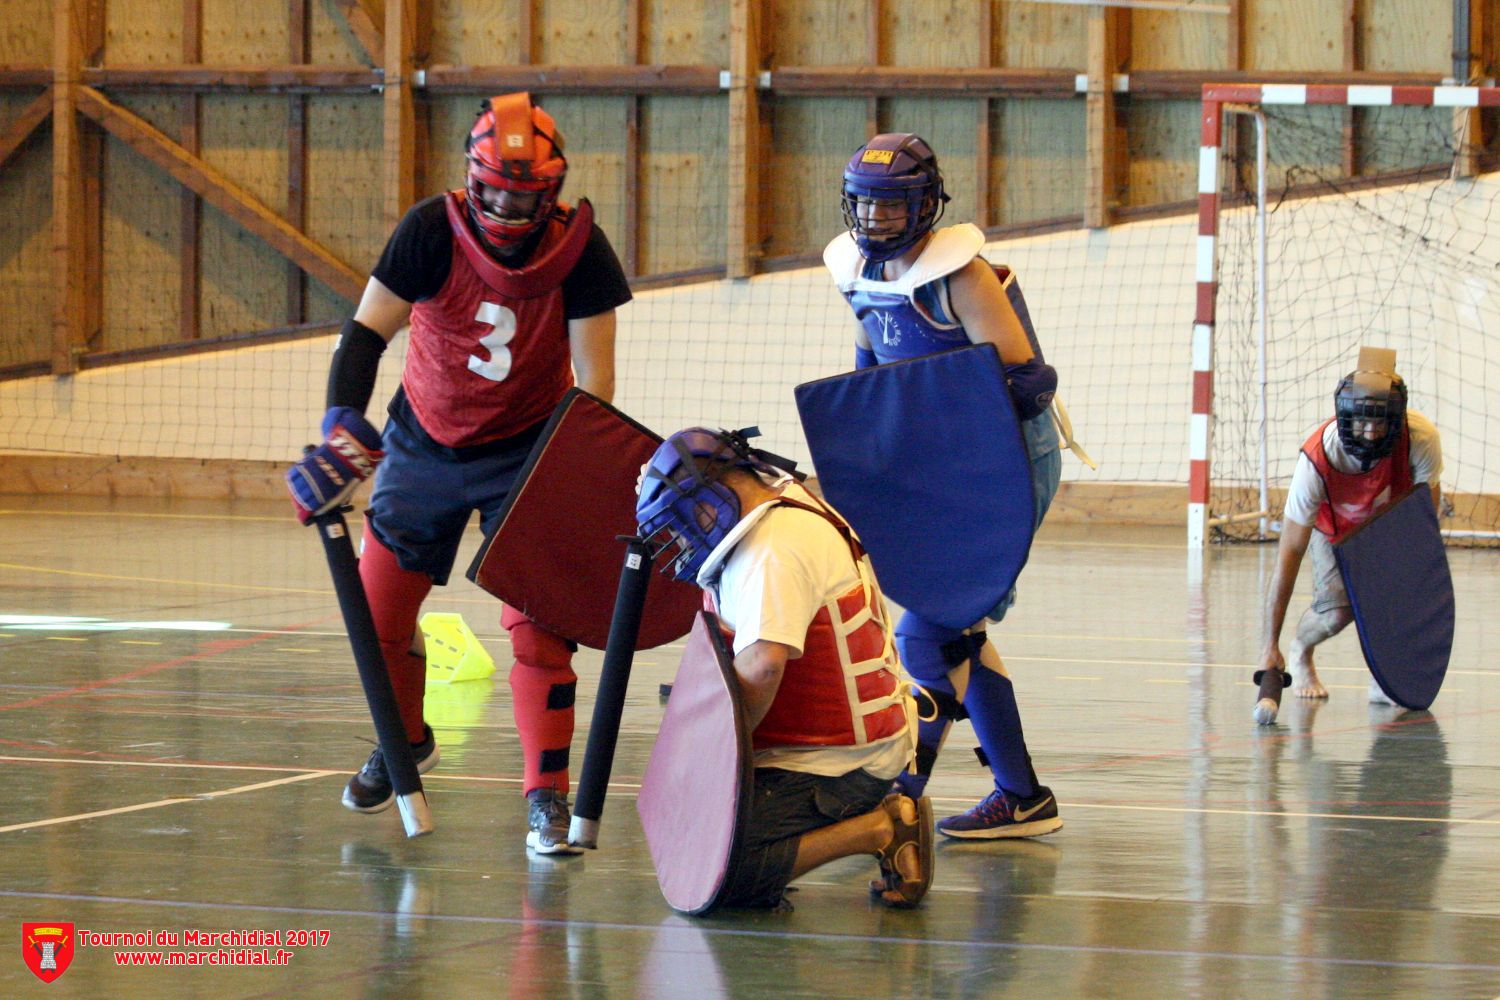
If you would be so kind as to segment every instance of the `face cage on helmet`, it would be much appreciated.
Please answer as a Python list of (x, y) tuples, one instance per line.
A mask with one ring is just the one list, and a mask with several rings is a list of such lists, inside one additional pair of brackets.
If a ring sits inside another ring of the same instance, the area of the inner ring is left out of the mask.
[[(1389, 401), (1340, 399), (1337, 404), (1337, 429), (1340, 441), (1348, 454), (1365, 464), (1388, 456), (1391, 452), (1401, 428), (1402, 414), (1399, 407), (1392, 407)], [(1355, 424), (1377, 420), (1386, 422), (1385, 433), (1379, 438), (1371, 440), (1356, 431)]]
[[(872, 262), (883, 262), (898, 257), (932, 229), (943, 214), (944, 204), (941, 195), (941, 180), (937, 177), (924, 177), (904, 184), (884, 186), (853, 180), (846, 174), (841, 196), (841, 207), (844, 224), (853, 236), (862, 255)], [(874, 229), (866, 230), (858, 219), (857, 208), (859, 198), (898, 201), (904, 201), (906, 209), (905, 224), (900, 235), (880, 237)]]
[[(652, 559), (657, 560), (665, 556), (660, 569), (680, 581), (693, 582), (708, 556), (739, 519), (739, 502), (737, 494), (720, 482), (706, 480), (696, 466), (690, 466), (692, 474), (681, 479), (657, 479), (658, 492), (638, 514), (639, 533)], [(706, 510), (712, 516), (707, 528), (700, 521), (700, 515)], [(643, 496), (650, 487), (643, 484)]]
[[(470, 217), (486, 242), (497, 249), (510, 250), (525, 242), (551, 215), (557, 202), (563, 178), (548, 182), (520, 182), (497, 178), (501, 183), (492, 183), (479, 177), (480, 171), (494, 176), (494, 172), (470, 157), (470, 165), (466, 182), (467, 204)], [(539, 193), (538, 205), (527, 223), (518, 225), (499, 222), (487, 216), (482, 207), (481, 193), (484, 187), (521, 193)]]
[[(1351, 375), (1341, 381), (1335, 393), (1336, 426), (1340, 441), (1347, 453), (1361, 462), (1366, 469), (1374, 462), (1390, 454), (1402, 430), (1405, 421), (1406, 403), (1405, 383), (1398, 377), (1392, 375), (1387, 393), (1384, 399), (1353, 395), (1355, 376)], [(1354, 424), (1374, 420), (1385, 420), (1386, 428), (1382, 437), (1372, 441), (1357, 433)]]

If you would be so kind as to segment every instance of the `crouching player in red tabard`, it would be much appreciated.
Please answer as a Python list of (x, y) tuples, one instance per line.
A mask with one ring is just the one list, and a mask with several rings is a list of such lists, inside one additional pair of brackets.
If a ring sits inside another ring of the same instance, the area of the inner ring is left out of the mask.
[(843, 517), (772, 465), (772, 456), (748, 446), (745, 431), (726, 432), (697, 427), (680, 431), (662, 444), (644, 471), (636, 512), (640, 533), (672, 576), (700, 584), (723, 628), (727, 629), (754, 757), (752, 798), (739, 849), (732, 856), (719, 906), (780, 907), (789, 882), (835, 859), (867, 853), (878, 857), (882, 876), (869, 885), (877, 900), (897, 908), (916, 907), (932, 884), (935, 836), (930, 801), (891, 793), (891, 783), (913, 760), (914, 739), (884, 602), (863, 548)]
[[(402, 219), (375, 267), (355, 314), (344, 325), (331, 362), (322, 445), (288, 474), (304, 518), (338, 507), (372, 471), (376, 476), (365, 523), (360, 572), (403, 723), (421, 773), (438, 763), (438, 746), (423, 714), (425, 662), (416, 620), (431, 586), (446, 584), (468, 519), (476, 509), (488, 531), (549, 416), (573, 382), (607, 402), (614, 391), (615, 309), (632, 298), (622, 267), (586, 200), (572, 208), (557, 200), (567, 171), (562, 137), (551, 116), (522, 92), (487, 99), (466, 141), (467, 186), (418, 203)], [(528, 847), (541, 854), (578, 854), (569, 842), (569, 754), (574, 725), (574, 646), (506, 605), (501, 612), (515, 659), (509, 678), (524, 761), (524, 791), (529, 804)], [(382, 433), (364, 419), (381, 356), (393, 335), (411, 323), (406, 363)], [(358, 812), (379, 812), (392, 804), (394, 788), (378, 747), (343, 791), (343, 805)]]
[[(1440, 510), (1441, 445), (1438, 431), (1428, 417), (1407, 408), (1407, 387), (1394, 370), (1394, 352), (1361, 351), (1362, 360), (1389, 354), (1389, 361), (1347, 374), (1334, 393), (1335, 416), (1313, 431), (1301, 449), (1286, 498), (1276, 564), (1266, 601), (1264, 647), (1254, 681), (1260, 686), (1253, 714), (1257, 724), (1270, 725), (1276, 720), (1283, 688), (1291, 685), (1297, 697), (1322, 700), (1329, 696), (1314, 667), (1314, 648), (1346, 628), (1355, 616), (1332, 546), (1415, 484), (1427, 483), (1431, 490), (1434, 510)], [(1304, 555), (1310, 553), (1314, 576), (1313, 602), (1297, 624), (1289, 667), (1279, 645), (1287, 609)], [(1373, 677), (1367, 691), (1370, 702), (1392, 704)]]

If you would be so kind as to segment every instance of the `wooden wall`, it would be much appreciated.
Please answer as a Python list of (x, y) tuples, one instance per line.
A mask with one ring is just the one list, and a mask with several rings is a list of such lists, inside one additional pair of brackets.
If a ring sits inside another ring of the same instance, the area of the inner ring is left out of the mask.
[[(757, 177), (758, 220), (749, 242), (760, 266), (814, 254), (838, 230), (837, 181), (840, 166), (872, 130), (919, 131), (937, 148), (953, 198), (947, 218), (1001, 226), (1083, 217), (1091, 151), (1084, 98), (1070, 93), (777, 93), (774, 74), (785, 69), (891, 67), (915, 71), (1012, 70), (1083, 74), (1090, 68), (1090, 8), (1038, 0), (740, 0), (759, 11), (759, 39), (737, 38), (725, 0), (436, 0), (423, 5), (416, 66), (619, 68), (633, 65), (728, 68), (735, 45), (751, 45), (753, 62), (772, 73), (772, 89), (758, 92), (759, 124), (749, 175), (731, 159), (729, 103), (723, 93), (631, 93), (627, 88), (534, 86), (566, 134), (571, 170), (564, 198), (587, 196), (634, 273), (650, 276), (724, 267), (727, 212), (746, 196), (738, 176)], [(102, 329), (90, 351), (116, 351), (340, 318), (349, 300), (289, 265), (283, 256), (221, 211), (184, 196), (178, 182), (111, 135), (102, 142)], [(363, 275), (373, 263), (390, 228), (383, 196), (384, 105), (377, 91), (109, 89), (110, 99), (149, 122)], [(1232, 14), (1131, 9), (1118, 13), (1120, 72), (1193, 74), (1391, 72), (1440, 79), (1452, 71), (1451, 7), (1432, 0), (1221, 0)], [(171, 67), (191, 63), (250, 68), (304, 63), (357, 69), (381, 62), (343, 10), (360, 7), (377, 31), (383, 26), (385, 0), (98, 0), (105, 10), (102, 66)], [(0, 369), (48, 358), (53, 338), (50, 126), (44, 124), (0, 168)], [(1126, 209), (1191, 201), (1197, 168), (1197, 104), (1190, 85), (1180, 98), (1117, 95), (1113, 104), (1120, 157), (1107, 197), (1114, 208)], [(483, 94), (418, 90), (418, 196), (434, 195), (462, 179), (461, 143)], [(51, 71), (55, 3), (84, 0), (6, 0), (0, 7), (0, 69)], [(43, 89), (0, 76), (0, 131), (16, 120)], [(1486, 55), (1500, 26), (1500, 0), (1477, 0)]]

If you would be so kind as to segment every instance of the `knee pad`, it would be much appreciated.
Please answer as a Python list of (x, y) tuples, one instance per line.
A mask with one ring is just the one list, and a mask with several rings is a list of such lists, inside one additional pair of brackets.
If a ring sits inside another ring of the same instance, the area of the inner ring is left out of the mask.
[(904, 614), (895, 631), (897, 648), (903, 665), (909, 674), (924, 686), (946, 680), (950, 671), (977, 656), (986, 639), (983, 631), (966, 633), (960, 630), (934, 624), (909, 613)]
[(516, 609), (506, 604), (503, 609), (501, 623), (509, 631), (515, 661), (537, 669), (567, 672), (572, 675), (571, 659), (577, 645), (543, 628)]

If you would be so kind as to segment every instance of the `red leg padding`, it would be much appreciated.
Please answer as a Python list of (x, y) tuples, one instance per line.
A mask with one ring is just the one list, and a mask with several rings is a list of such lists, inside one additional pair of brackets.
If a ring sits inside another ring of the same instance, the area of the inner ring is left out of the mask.
[(411, 653), (420, 606), (433, 585), (427, 574), (401, 570), (394, 554), (380, 542), (366, 520), (359, 569), (381, 648), (408, 740), (414, 744), (424, 739), (423, 707), (426, 671), (424, 658)]
[(502, 624), (509, 632), (515, 661), (509, 675), (515, 721), (521, 742), (524, 761), (524, 792), (547, 787), (566, 793), (569, 789), (569, 752), (574, 726), (574, 698), (577, 677), (571, 666), (573, 649), (566, 640), (542, 628), (518, 611), (506, 605), (502, 613)]

